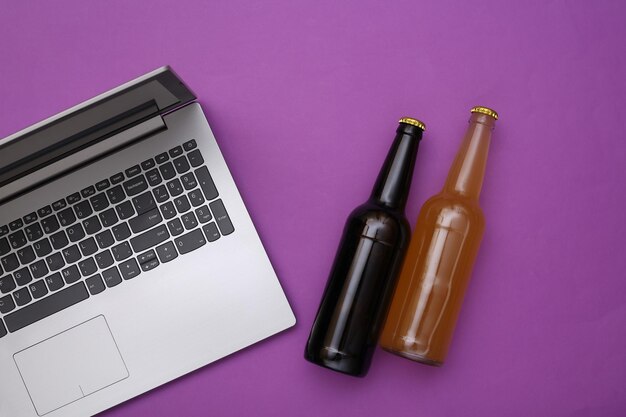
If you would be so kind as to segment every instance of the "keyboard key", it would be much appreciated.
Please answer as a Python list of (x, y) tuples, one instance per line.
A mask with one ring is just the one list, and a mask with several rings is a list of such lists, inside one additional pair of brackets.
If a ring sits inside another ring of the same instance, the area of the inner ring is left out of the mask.
[(158, 167), (160, 168), (159, 169), (163, 178), (163, 179), (168, 180), (172, 178), (176, 175), (174, 167), (171, 162), (168, 162)]
[(215, 222), (211, 222), (203, 227), (203, 230), (206, 236), (208, 241), (211, 242), (215, 241), (220, 238), (220, 234), (216, 225)]
[(147, 172), (146, 175), (147, 180), (150, 186), (156, 186), (162, 182), (162, 178), (157, 168), (154, 168)]
[(88, 198), (94, 195), (96, 191), (95, 188), (96, 187), (91, 186), (87, 187), (80, 191), (83, 198)]
[(154, 159), (151, 158), (147, 160), (142, 162), (141, 165), (142, 169), (144, 170), (148, 170), (152, 168), (156, 165)]
[(127, 224), (128, 223), (122, 223), (113, 227), (112, 230), (115, 237), (118, 242), (127, 239), (131, 234), (130, 230)]
[(11, 249), (8, 241), (7, 238), (3, 238), (1, 239), (0, 240), (0, 256), (1, 256), (5, 255), (11, 251)]
[(120, 172), (110, 177), (110, 180), (113, 185), (117, 184), (123, 181), (125, 177), (124, 178), (124, 174)]
[(25, 227), (24, 231), (28, 240), (32, 242), (33, 241), (40, 239), (43, 235), (43, 231), (41, 227), (38, 223), (36, 223)]
[(95, 259), (97, 264), (100, 269), (102, 269), (106, 268), (110, 266), (114, 263), (113, 257), (109, 249), (104, 251), (99, 253), (95, 255)]
[(178, 218), (177, 218), (168, 222), (167, 224), (169, 231), (172, 236), (177, 236), (181, 234), (184, 230), (184, 228), (181, 222)]
[(29, 266), (33, 278), (37, 279), (42, 277), (48, 274), (48, 269), (45, 260), (42, 259), (34, 263)]
[(67, 234), (71, 242), (76, 242), (84, 238), (85, 236), (85, 232), (83, 228), (81, 223), (78, 223), (71, 226), (66, 229)]
[(97, 191), (102, 191), (106, 189), (110, 186), (110, 182), (108, 179), (105, 179), (100, 181), (95, 185)]
[(176, 210), (173, 203), (172, 202), (168, 202), (160, 206), (160, 209), (162, 214), (165, 219), (170, 219), (176, 216)]
[(60, 269), (64, 267), (65, 266), (65, 262), (60, 252), (57, 252), (45, 258), (47, 266), (48, 267), (50, 271), (55, 271)]
[(136, 165), (126, 170), (125, 171), (126, 176), (129, 178), (133, 177), (137, 175), (141, 172), (141, 169), (139, 165)]
[(179, 213), (184, 213), (190, 209), (191, 207), (188, 198), (184, 195), (182, 195), (174, 200), (174, 204), (177, 209)]
[(2, 320), (0, 320), (0, 338), (6, 336), (7, 334), (7, 330)]
[(209, 204), (211, 210), (215, 217), (218, 226), (222, 235), (227, 235), (233, 232), (234, 228), (228, 215), (221, 199), (219, 199)]
[(195, 230), (175, 239), (175, 243), (176, 247), (181, 254), (185, 254), (197, 249), (207, 243), (200, 229)]
[(157, 245), (170, 237), (170, 236), (165, 225), (161, 225), (157, 227), (133, 238), (130, 241), (134, 251), (137, 253), (142, 252), (152, 247)]
[(59, 223), (56, 217), (56, 216), (53, 215), (48, 217), (41, 220), (41, 225), (44, 231), (44, 232), (48, 234), (53, 233), (59, 229), (60, 227)]
[(104, 249), (114, 244), (115, 242), (114, 238), (110, 230), (104, 230), (104, 231), (96, 235), (96, 240), (98, 244), (98, 246), (102, 249)]
[(140, 193), (144, 191), (149, 187), (147, 183), (144, 175), (139, 175), (123, 183), (124, 188), (128, 196), (131, 197)]
[(19, 270), (15, 271), (13, 275), (16, 283), (19, 286), (23, 286), (27, 284), (32, 281), (32, 276), (29, 269), (26, 267)]
[(106, 286), (110, 288), (115, 286), (122, 282), (122, 280), (119, 272), (117, 268), (118, 267), (112, 267), (102, 272), (102, 278), (103, 278), (106, 285)]
[(50, 296), (23, 308), (11, 313), (5, 317), (6, 325), (10, 332), (15, 332), (29, 325), (69, 307), (90, 297), (84, 284), (80, 282), (55, 293)]
[(158, 164), (161, 164), (167, 161), (169, 158), (168, 154), (164, 152), (156, 156), (155, 159)]
[(121, 185), (118, 185), (108, 190), (107, 191), (106, 193), (111, 203), (112, 204), (116, 204), (124, 200), (126, 197), (124, 190)]
[(166, 263), (178, 257), (178, 254), (173, 243), (171, 241), (157, 247), (156, 251), (161, 263)]
[(203, 166), (195, 171), (196, 177), (198, 179), (201, 188), (207, 200), (211, 200), (218, 197), (218, 192), (213, 181), (211, 176), (206, 166)]
[(48, 295), (48, 290), (43, 279), (41, 279), (30, 284), (28, 287), (32, 296), (34, 299), (38, 299), (45, 296), (47, 293)]
[(127, 219), (133, 216), (135, 213), (134, 209), (131, 202), (129, 201), (125, 201), (125, 202), (117, 206), (116, 209), (120, 219), (123, 220)]
[(151, 270), (158, 266), (159, 266), (159, 261), (156, 259), (140, 264), (142, 270), (146, 272)]
[(3, 314), (9, 313), (11, 311), (15, 308), (15, 304), (11, 295), (6, 295), (8, 296), (1, 297), (0, 300), (0, 313)]
[(11, 230), (12, 231), (16, 230), (22, 227), (23, 226), (23, 222), (21, 219), (17, 219), (10, 223), (9, 222), (9, 226)]
[(89, 291), (91, 295), (95, 295), (100, 293), (104, 291), (105, 290), (105, 286), (103, 282), (100, 274), (98, 274), (86, 279), (85, 282)]
[(196, 209), (195, 212), (200, 223), (205, 223), (211, 220), (212, 219), (212, 215), (208, 207), (209, 206), (204, 205), (203, 206)]
[(138, 263), (141, 264), (148, 262), (152, 260), (156, 259), (156, 254), (154, 250), (150, 250), (138, 256), (137, 259)]
[(203, 164), (204, 160), (199, 150), (194, 150), (187, 155), (189, 160), (192, 167), (197, 167)]
[(57, 272), (45, 278), (45, 281), (50, 291), (56, 291), (62, 288), (65, 284), (62, 277), (60, 272)]
[(16, 253), (17, 253), (19, 260), (22, 265), (26, 265), (35, 260), (36, 256), (32, 246), (28, 246), (18, 250)]
[(99, 214), (103, 227), (110, 227), (114, 225), (119, 221), (118, 217), (114, 208), (111, 208)]
[(57, 216), (60, 222), (61, 226), (68, 226), (72, 224), (76, 221), (76, 216), (75, 218), (74, 212), (72, 208), (68, 208), (59, 212)]
[(101, 224), (98, 218), (98, 216), (93, 216), (83, 221), (83, 225), (86, 232), (86, 233), (90, 235), (96, 233), (102, 229), (102, 228)]
[(90, 200), (93, 209), (97, 212), (101, 211), (105, 209), (109, 206), (109, 202), (104, 192), (92, 196)]
[(34, 212), (30, 213), (25, 216), (23, 218), (25, 224), (29, 224), (37, 220), (38, 217), (36, 213)]
[(147, 192), (137, 196), (132, 199), (136, 212), (139, 215), (143, 214), (156, 208), (156, 203), (154, 198), (151, 192), (147, 190)]
[(71, 264), (76, 262), (80, 260), (82, 257), (81, 253), (78, 246), (76, 244), (64, 249), (62, 252), (63, 255), (67, 264)]
[(188, 212), (190, 213), (183, 214), (181, 217), (184, 226), (186, 230), (190, 230), (197, 226), (198, 224), (197, 220), (193, 212)]
[(58, 211), (65, 208), (66, 207), (66, 203), (65, 199), (61, 199), (57, 201), (56, 201), (52, 204), (52, 208), (56, 211)]
[(129, 220), (130, 227), (134, 233), (138, 233), (148, 229), (154, 226), (162, 221), (162, 218), (157, 208), (154, 209), (142, 215)]
[(186, 157), (183, 155), (173, 160), (174, 165), (176, 170), (179, 174), (182, 174), (186, 172), (190, 169), (190, 166), (188, 162)]
[(81, 197), (79, 193), (77, 192), (70, 195), (66, 198), (67, 202), (71, 205), (76, 203), (81, 200)]
[(0, 226), (0, 236), (3, 236), (9, 233), (9, 227), (6, 225), (2, 225), (4, 226)]
[(16, 253), (12, 253), (1, 259), (1, 262), (0, 262), (2, 266), (6, 272), (10, 272), (18, 268), (19, 266), (19, 262), (17, 256), (14, 254)]
[(17, 290), (13, 293), (13, 297), (18, 307), (24, 306), (25, 305), (29, 303), (32, 299), (28, 287), (25, 287), (18, 290)]
[(133, 278), (139, 275), (141, 271), (135, 259), (131, 257), (131, 259), (119, 265), (119, 270), (124, 280), (128, 280)]
[(11, 234), (8, 237), (10, 243), (12, 248), (15, 249), (19, 248), (23, 246), (27, 243), (26, 237), (23, 232), (24, 231), (19, 230), (18, 231)]
[(0, 293), (5, 294), (6, 294), (12, 291), (16, 288), (16, 284), (12, 275), (6, 275), (2, 277), (0, 277)]
[(75, 205), (74, 208), (76, 215), (79, 219), (83, 219), (91, 215), (93, 212), (88, 200), (85, 200)]
[(116, 267), (114, 267), (106, 270), (102, 272), (102, 278), (104, 278), (104, 282), (108, 288), (115, 287), (115, 286), (122, 282), (122, 277), (121, 277), (119, 272)]
[(166, 184), (169, 192), (172, 197), (175, 197), (179, 195), (183, 192), (183, 189), (179, 179), (176, 178)]
[(78, 266), (80, 270), (82, 275), (85, 277), (89, 276), (97, 272), (98, 267), (97, 266), (95, 261), (93, 257), (90, 257), (78, 263)]
[(43, 257), (47, 255), (52, 252), (52, 248), (48, 238), (45, 238), (41, 240), (34, 243), (33, 246), (38, 257)]
[(200, 189), (196, 189), (196, 190), (190, 192), (188, 196), (190, 200), (193, 207), (197, 207), (204, 203), (204, 198)]
[(175, 158), (183, 154), (183, 150), (181, 146), (177, 146), (169, 150), (169, 153), (170, 157)]
[(94, 238), (90, 237), (80, 242), (79, 245), (80, 249), (84, 256), (90, 256), (97, 252), (98, 248)]
[(81, 275), (77, 266), (73, 265), (61, 271), (66, 284), (71, 284), (81, 279)]
[(50, 236), (50, 240), (54, 249), (57, 250), (61, 249), (68, 245), (68, 239), (66, 233), (62, 230)]
[(169, 199), (169, 195), (167, 191), (167, 189), (165, 185), (161, 185), (152, 190), (154, 191), (153, 192), (155, 199), (158, 203), (162, 203), (168, 200)]
[(183, 145), (182, 146), (185, 151), (189, 151), (196, 148), (197, 146), (197, 144), (195, 140), (193, 139), (183, 143)]
[(128, 242), (124, 242), (122, 243), (117, 245), (111, 248), (112, 253), (116, 261), (122, 261), (128, 258), (132, 255), (132, 251)]
[(37, 214), (42, 218), (52, 214), (52, 209), (50, 205), (48, 205), (41, 208), (37, 211)]
[(189, 172), (181, 176), (181, 181), (185, 190), (190, 190), (194, 188), (198, 185), (195, 177), (193, 173)]

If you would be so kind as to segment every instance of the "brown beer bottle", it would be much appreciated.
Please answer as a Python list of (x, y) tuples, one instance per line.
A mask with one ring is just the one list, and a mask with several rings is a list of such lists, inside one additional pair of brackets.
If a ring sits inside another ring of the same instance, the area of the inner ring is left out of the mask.
[(369, 199), (354, 210), (347, 219), (343, 234), (305, 350), (305, 359), (321, 366), (354, 376), (364, 376), (368, 370), (379, 336), (388, 305), (410, 238), (410, 226), (404, 214), (419, 143), (425, 128), (422, 122), (409, 118), (402, 118), (399, 123), (394, 141), (381, 169)]
[(383, 349), (409, 359), (431, 365), (440, 366), (444, 362), (481, 240), (485, 223), (479, 200), (491, 137), (498, 116), (495, 111), (484, 107), (473, 107), (469, 125), (461, 147), (451, 168), (442, 192), (430, 198), (421, 209), (399, 278), (384, 327), (380, 343)]

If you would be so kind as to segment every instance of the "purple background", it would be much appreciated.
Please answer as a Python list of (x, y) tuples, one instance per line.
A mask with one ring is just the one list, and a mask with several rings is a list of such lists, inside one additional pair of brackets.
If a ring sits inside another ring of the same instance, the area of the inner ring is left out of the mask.
[[(626, 24), (626, 3), (622, 1), (558, 1), (407, 2), (318, 1), (308, 6), (295, 1), (241, 2), (237, 1), (63, 2), (6, 2), (0, 8), (0, 138), (161, 65), (170, 64), (198, 94), (299, 321), (293, 329), (109, 411), (103, 416), (384, 416), (623, 416), (626, 412), (626, 224), (623, 212), (626, 195)], [(422, 366), (378, 351), (368, 377), (355, 379), (318, 368), (302, 360), (303, 350), (347, 213), (367, 197), (392, 138), (399, 116), (410, 115), (426, 121), (427, 129), (418, 158), (407, 214), (413, 225), (422, 202), (440, 189), (466, 126), (471, 105), (493, 106), (501, 115), (495, 132), (482, 199), (487, 229), (447, 364), (439, 369)]]

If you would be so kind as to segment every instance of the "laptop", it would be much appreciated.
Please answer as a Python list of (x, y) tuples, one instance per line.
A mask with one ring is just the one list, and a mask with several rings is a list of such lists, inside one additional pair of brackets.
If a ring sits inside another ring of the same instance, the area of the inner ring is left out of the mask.
[(86, 416), (102, 411), (295, 325), (295, 318), (195, 95), (170, 68), (165, 66), (0, 141), (0, 416)]

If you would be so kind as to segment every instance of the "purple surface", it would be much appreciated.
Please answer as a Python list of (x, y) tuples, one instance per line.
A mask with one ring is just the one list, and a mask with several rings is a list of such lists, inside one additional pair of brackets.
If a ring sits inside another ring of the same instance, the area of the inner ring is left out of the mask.
[[(292, 1), (253, 2), (221, 1), (82, 2), (43, 2), (32, 8), (17, 1), (0, 7), (0, 138), (161, 65), (170, 64), (198, 94), (299, 321), (294, 329), (117, 407), (103, 416), (324, 416), (622, 416), (626, 414), (626, 224), (623, 213), (626, 191), (626, 81), (626, 4), (622, 1), (488, 2), (349, 2), (319, 1), (309, 8)], [(420, 150), (407, 214), (413, 225), (421, 203), (440, 188), (465, 128), (471, 105), (493, 106), (502, 116), (496, 128), (482, 200), (488, 226), (448, 360), (442, 369), (424, 367), (379, 351), (367, 379), (355, 379), (318, 368), (302, 360), (303, 349), (347, 213), (367, 197), (401, 115), (423, 118), (428, 127)]]

